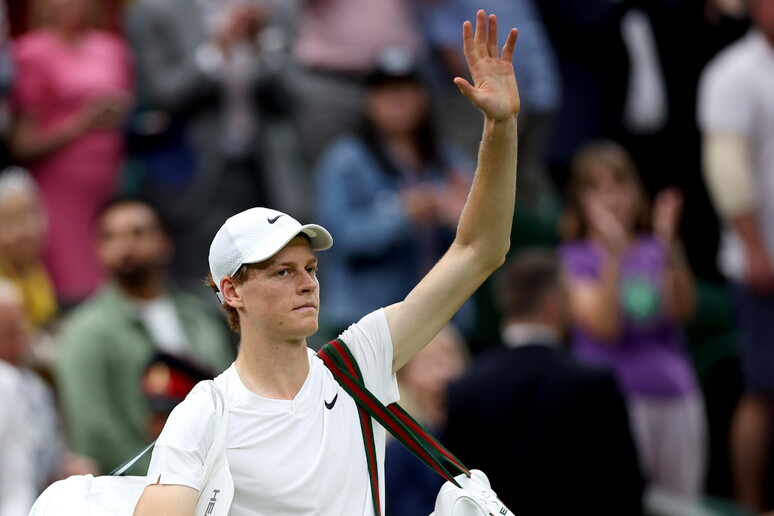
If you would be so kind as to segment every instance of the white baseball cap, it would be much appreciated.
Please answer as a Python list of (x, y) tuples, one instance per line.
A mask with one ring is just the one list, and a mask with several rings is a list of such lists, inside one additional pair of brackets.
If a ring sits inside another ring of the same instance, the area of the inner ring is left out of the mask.
[(210, 272), (219, 289), (222, 278), (235, 274), (243, 264), (257, 263), (269, 259), (282, 249), (290, 240), (302, 233), (309, 237), (312, 249), (316, 251), (328, 249), (333, 245), (333, 239), (329, 232), (321, 226), (314, 224), (301, 225), (297, 220), (282, 212), (262, 207), (255, 207), (239, 213), (229, 218), (217, 232), (211, 244), (209, 255)]

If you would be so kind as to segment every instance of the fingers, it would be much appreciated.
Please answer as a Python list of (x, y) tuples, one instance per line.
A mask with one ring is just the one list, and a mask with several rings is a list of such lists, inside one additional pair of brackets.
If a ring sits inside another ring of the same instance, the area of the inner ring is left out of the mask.
[[(463, 24), (463, 44), (464, 52), (470, 64), (476, 62), (480, 59), (488, 56), (494, 58), (500, 57), (497, 38), (498, 28), (497, 17), (493, 13), (487, 16), (484, 10), (479, 10), (476, 14), (475, 29), (471, 22), (466, 20)], [(511, 63), (518, 34), (518, 29), (511, 29), (502, 50), (502, 59)]]
[(488, 27), (487, 46), (487, 50), (489, 57), (498, 58), (499, 56), (497, 37), (497, 19), (494, 14), (490, 14), (488, 19), (489, 23)]
[(457, 85), (461, 92), (470, 100), (474, 100), (475, 96), (475, 88), (465, 79), (460, 77), (456, 77), (453, 82)]
[(518, 36), (518, 30), (513, 27), (510, 32), (506, 41), (503, 47), (502, 54), (502, 59), (507, 62), (512, 62), (513, 58), (514, 50), (515, 46)]
[(481, 48), (486, 46), (487, 40), (487, 36), (486, 29), (487, 25), (486, 20), (486, 15), (485, 10), (481, 9), (477, 11), (476, 18), (476, 25), (475, 29), (474, 42), (477, 48)]
[(463, 24), (463, 48), (464, 54), (469, 63), (473, 65), (473, 60), (475, 60), (475, 48), (473, 38), (473, 30), (472, 25), (470, 21), (465, 21)]

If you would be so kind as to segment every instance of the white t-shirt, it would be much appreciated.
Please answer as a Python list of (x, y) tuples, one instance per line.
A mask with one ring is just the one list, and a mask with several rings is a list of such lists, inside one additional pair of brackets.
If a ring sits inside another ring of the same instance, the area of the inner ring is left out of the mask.
[[(356, 403), (337, 383), (328, 369), (313, 351), (309, 350), (310, 367), (308, 376), (294, 400), (278, 400), (259, 397), (244, 387), (233, 365), (214, 380), (226, 394), (229, 411), (227, 458), (235, 487), (230, 516), (264, 515), (269, 516), (302, 515), (373, 515), (373, 509), (367, 465)], [(148, 484), (156, 483), (185, 485), (198, 490), (202, 487), (203, 465), (215, 427), (211, 396), (202, 391), (190, 396), (174, 409), (156, 444), (148, 474)], [(385, 405), (397, 401), (399, 397), (396, 378), (392, 371), (392, 343), (384, 311), (380, 309), (366, 316), (343, 333), (340, 338), (347, 344), (357, 361), (369, 390)], [(384, 462), (385, 430), (377, 423), (373, 423), (379, 467), (382, 507), (384, 512)]]
[[(774, 257), (774, 171), (774, 77), (774, 48), (759, 31), (753, 30), (743, 38), (731, 45), (712, 60), (706, 68), (700, 81), (698, 100), (698, 115), (700, 128), (705, 133), (740, 135), (747, 140), (751, 153), (757, 209), (764, 240), (769, 254)], [(729, 226), (723, 232), (719, 257), (719, 266), (722, 272), (732, 279), (740, 279), (744, 276), (745, 260), (740, 239)]]

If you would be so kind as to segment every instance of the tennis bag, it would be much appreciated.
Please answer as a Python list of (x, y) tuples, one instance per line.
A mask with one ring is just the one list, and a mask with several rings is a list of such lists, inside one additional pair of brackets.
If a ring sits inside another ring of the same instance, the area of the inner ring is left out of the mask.
[[(323, 346), (318, 354), (340, 385), (355, 401), (358, 407), (366, 452), (374, 511), (377, 516), (381, 516), (381, 507), (375, 443), (373, 437), (372, 417), (424, 463), (447, 480), (437, 496), (434, 512), (429, 516), (513, 516), (512, 512), (498, 499), (485, 474), (478, 470), (469, 470), (396, 403), (385, 406), (365, 387), (362, 375), (355, 359), (344, 342), (338, 339)], [(454, 477), (453, 472), (459, 473)]]
[[(91, 475), (75, 475), (53, 483), (39, 496), (28, 516), (132, 516), (136, 505), (146, 485), (146, 476), (126, 476), (125, 473), (153, 448), (152, 443), (144, 450), (108, 475), (95, 477)], [(226, 458), (226, 444), (228, 421), (228, 414), (223, 393), (213, 380), (199, 382), (192, 392), (202, 389), (210, 392), (218, 419), (213, 439), (204, 464), (204, 487), (201, 491), (194, 516), (227, 516), (233, 497), (234, 486)]]

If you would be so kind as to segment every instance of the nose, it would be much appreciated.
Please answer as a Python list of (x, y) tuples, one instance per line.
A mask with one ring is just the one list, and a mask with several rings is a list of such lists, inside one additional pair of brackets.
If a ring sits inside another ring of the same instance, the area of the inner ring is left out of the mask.
[(299, 284), (298, 288), (300, 293), (304, 293), (305, 294), (314, 292), (318, 288), (318, 283), (315, 274), (304, 270), (299, 276)]

